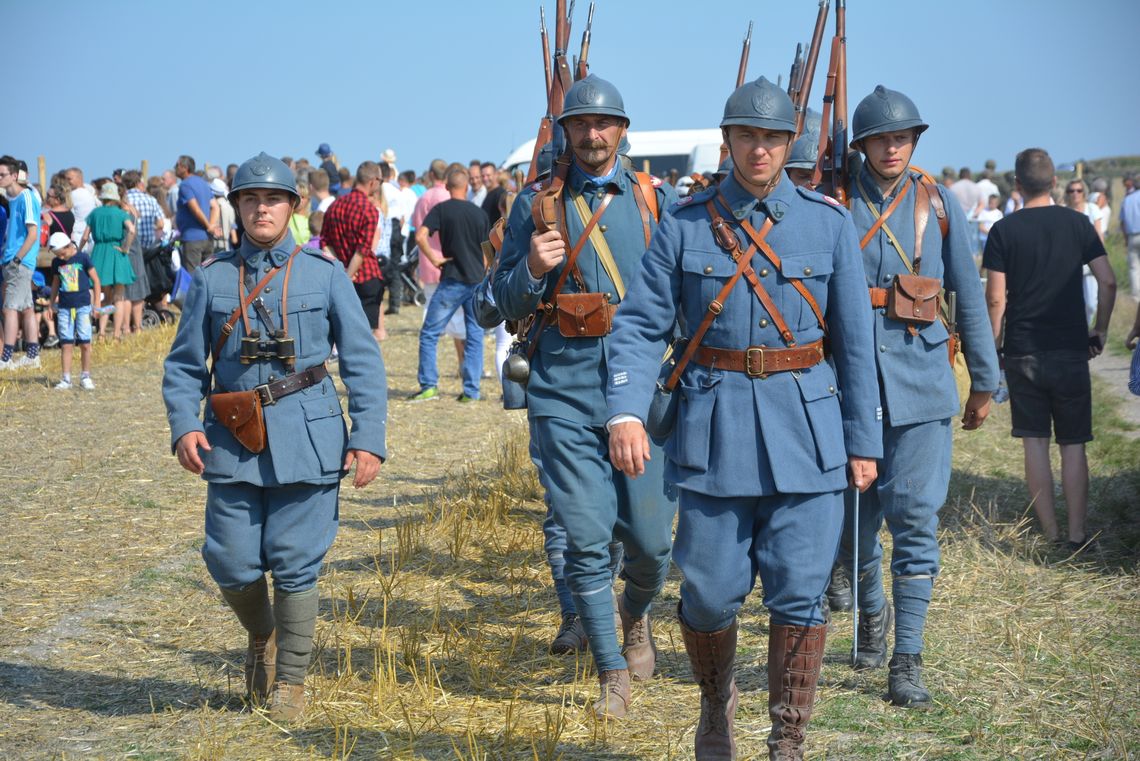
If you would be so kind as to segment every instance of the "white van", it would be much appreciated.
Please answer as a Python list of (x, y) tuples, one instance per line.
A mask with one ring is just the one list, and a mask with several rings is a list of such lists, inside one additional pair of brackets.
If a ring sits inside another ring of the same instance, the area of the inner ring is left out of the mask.
[[(717, 128), (704, 129), (640, 131), (631, 131), (626, 134), (631, 149), (628, 154), (637, 170), (646, 171), (662, 178), (675, 169), (681, 177), (695, 172), (706, 173), (715, 172), (718, 167), (719, 153), (722, 140), (721, 130)], [(512, 174), (517, 168), (525, 173), (528, 169), (536, 140), (532, 138), (517, 148), (506, 158), (501, 166)]]

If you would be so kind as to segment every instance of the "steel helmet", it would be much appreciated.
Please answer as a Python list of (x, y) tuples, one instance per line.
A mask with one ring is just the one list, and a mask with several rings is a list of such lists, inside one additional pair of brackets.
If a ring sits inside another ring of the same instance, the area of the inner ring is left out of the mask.
[(294, 173), (280, 160), (262, 152), (256, 156), (242, 163), (235, 174), (232, 187), (227, 196), (228, 200), (236, 205), (237, 194), (243, 189), (265, 188), (283, 190), (292, 194), (296, 199), (300, 200)]
[(572, 116), (585, 114), (606, 115), (620, 117), (629, 123), (629, 118), (624, 109), (624, 104), (621, 94), (613, 84), (595, 75), (591, 74), (575, 82), (566, 93), (562, 113), (557, 119), (560, 124)]
[(788, 160), (785, 164), (785, 168), (791, 168), (814, 169), (818, 159), (821, 122), (821, 115), (809, 108), (805, 116), (804, 133), (794, 142)]
[(734, 125), (747, 126), (773, 130), (794, 132), (796, 119), (793, 104), (785, 91), (762, 77), (755, 81), (744, 84), (731, 94), (725, 104), (723, 117), (720, 124), (722, 128)]
[(873, 92), (862, 100), (855, 110), (852, 119), (853, 136), (851, 140), (852, 146), (867, 137), (878, 134), (915, 128), (917, 134), (924, 132), (929, 126), (922, 119), (913, 101), (903, 93), (878, 85)]

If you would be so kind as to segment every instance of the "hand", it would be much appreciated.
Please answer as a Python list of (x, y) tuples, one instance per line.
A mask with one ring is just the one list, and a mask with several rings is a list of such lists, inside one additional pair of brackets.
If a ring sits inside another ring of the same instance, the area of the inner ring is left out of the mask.
[(988, 392), (971, 392), (966, 403), (962, 420), (962, 429), (967, 430), (975, 430), (981, 427), (990, 413), (992, 393)]
[(849, 485), (857, 489), (861, 493), (866, 491), (877, 478), (877, 461), (872, 458), (848, 457)]
[(452, 261), (452, 257), (441, 257), (438, 259), (432, 259), (431, 262), (437, 269), (442, 269), (445, 264)]
[(612, 426), (609, 434), (610, 458), (613, 465), (630, 478), (636, 478), (645, 472), (644, 463), (651, 459), (648, 439), (644, 426), (640, 421), (635, 420), (619, 423)]
[(540, 278), (563, 261), (567, 253), (566, 243), (559, 232), (554, 229), (541, 234), (536, 233), (531, 235), (530, 248), (527, 263), (531, 274), (536, 278)]
[(121, 246), (115, 246), (116, 250), (124, 254), (128, 254), (128, 253), (127, 249)]
[(1130, 350), (1134, 350), (1140, 341), (1140, 324), (1132, 328), (1125, 340), (1126, 347)]
[(209, 228), (209, 233), (212, 238), (218, 239), (222, 237), (222, 233), (220, 225), (214, 225)]
[(204, 465), (199, 455), (198, 449), (208, 452), (212, 449), (208, 442), (204, 433), (199, 431), (192, 431), (183, 435), (176, 443), (176, 454), (181, 466), (188, 471), (196, 475), (201, 475), (204, 470)]
[(1095, 329), (1089, 331), (1089, 358), (1090, 360), (1100, 355), (1103, 351), (1105, 343), (1106, 333)]
[(356, 470), (353, 481), (353, 486), (358, 489), (368, 485), (378, 474), (381, 463), (380, 458), (373, 453), (363, 450), (349, 449), (342, 470), (347, 472), (353, 463), (356, 462)]

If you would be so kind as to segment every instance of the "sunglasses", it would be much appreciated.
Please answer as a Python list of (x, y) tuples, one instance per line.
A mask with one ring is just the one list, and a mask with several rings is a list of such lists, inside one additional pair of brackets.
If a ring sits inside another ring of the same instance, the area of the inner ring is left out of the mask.
[(1067, 187), (1066, 192), (1072, 194), (1082, 193), (1084, 192), (1082, 188), (1068, 188)]

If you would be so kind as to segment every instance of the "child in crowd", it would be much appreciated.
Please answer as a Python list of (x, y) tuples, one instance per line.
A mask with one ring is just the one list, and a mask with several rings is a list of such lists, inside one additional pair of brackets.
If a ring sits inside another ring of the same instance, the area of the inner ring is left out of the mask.
[(324, 212), (320, 211), (313, 211), (308, 218), (308, 225), (311, 236), (307, 243), (308, 247), (320, 250), (322, 246), (321, 239), (321, 232), (323, 225)]
[(91, 365), (91, 335), (92, 289), (97, 294), (101, 288), (97, 272), (89, 256), (78, 251), (77, 247), (65, 233), (57, 232), (50, 236), (48, 245), (54, 255), (51, 266), (52, 274), (51, 301), (57, 305), (58, 333), (61, 346), (62, 379), (54, 388), (61, 390), (72, 389), (71, 370), (74, 343), (80, 345), (82, 375), (79, 384), (85, 390), (94, 390), (95, 385), (90, 375)]

